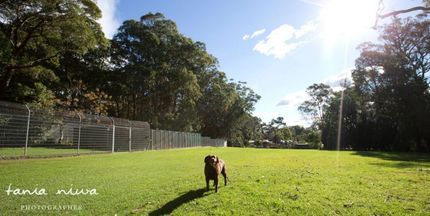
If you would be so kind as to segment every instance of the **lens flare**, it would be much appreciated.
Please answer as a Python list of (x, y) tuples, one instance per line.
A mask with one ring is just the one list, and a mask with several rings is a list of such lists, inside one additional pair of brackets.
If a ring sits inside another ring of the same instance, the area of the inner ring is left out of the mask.
[(366, 31), (371, 29), (375, 22), (377, 7), (378, 9), (378, 0), (331, 0), (324, 5), (321, 14), (321, 19), (323, 26), (323, 34), (326, 38), (334, 40), (342, 38), (351, 39), (355, 37), (363, 35)]

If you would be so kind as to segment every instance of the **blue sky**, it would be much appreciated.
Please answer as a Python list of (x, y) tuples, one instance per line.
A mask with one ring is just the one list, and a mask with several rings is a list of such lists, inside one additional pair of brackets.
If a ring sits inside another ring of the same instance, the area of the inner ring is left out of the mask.
[[(268, 0), (264, 1), (254, 0), (185, 0), (181, 1), (163, 0), (97, 0), (104, 16), (100, 22), (107, 37), (111, 37), (122, 22), (129, 19), (137, 19), (149, 12), (160, 12), (177, 24), (180, 32), (196, 41), (204, 42), (209, 53), (218, 58), (220, 69), (236, 81), (244, 81), (262, 97), (256, 105), (254, 114), (266, 122), (283, 115), (288, 125), (309, 125), (297, 110), (298, 105), (306, 99), (305, 88), (312, 84), (322, 82), (332, 85), (335, 89), (338, 85), (338, 81), (347, 77), (359, 53), (356, 49), (357, 45), (365, 41), (376, 41), (377, 33), (371, 26), (379, 0)], [(385, 0), (383, 12), (419, 5), (421, 0)], [(351, 29), (351, 23), (357, 27)], [(342, 13), (339, 8), (345, 9)], [(370, 21), (364, 24), (364, 20)]]

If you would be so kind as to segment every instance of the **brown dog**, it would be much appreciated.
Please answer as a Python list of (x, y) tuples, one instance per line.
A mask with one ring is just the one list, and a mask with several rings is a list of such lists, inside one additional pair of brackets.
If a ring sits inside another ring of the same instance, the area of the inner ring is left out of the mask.
[(214, 180), (215, 192), (217, 192), (218, 186), (218, 176), (221, 172), (224, 178), (225, 186), (227, 185), (227, 180), (226, 167), (224, 161), (220, 159), (215, 155), (209, 155), (204, 158), (205, 166), (204, 171), (206, 179), (206, 187), (208, 191), (209, 189), (209, 180)]

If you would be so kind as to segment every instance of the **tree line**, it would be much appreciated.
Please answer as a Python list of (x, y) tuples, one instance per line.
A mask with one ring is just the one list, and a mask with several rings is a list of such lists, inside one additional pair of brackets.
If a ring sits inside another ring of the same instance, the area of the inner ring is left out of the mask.
[[(403, 151), (430, 151), (430, 94), (429, 81), (430, 59), (430, 22), (424, 14), (416, 17), (403, 19), (395, 18), (389, 23), (379, 28), (379, 43), (365, 42), (358, 47), (361, 53), (355, 63), (355, 67), (352, 72), (352, 81), (342, 83), (344, 91), (333, 91), (330, 86), (323, 84), (315, 84), (306, 89), (311, 99), (302, 104), (299, 109), (303, 114), (313, 120), (313, 127), (321, 131), (321, 139), (326, 149), (382, 150)], [(339, 120), (341, 121), (339, 146), (338, 147)]]
[(242, 82), (237, 82), (228, 78), (226, 74), (219, 70), (217, 59), (207, 52), (204, 43), (194, 41), (180, 33), (174, 21), (167, 19), (160, 13), (149, 13), (136, 20), (125, 20), (111, 39), (106, 39), (97, 20), (101, 17), (101, 12), (93, 0), (2, 0), (0, 4), (0, 68), (0, 100), (31, 104), (44, 108), (61, 109), (149, 122), (153, 128), (192, 132), (199, 132), (204, 136), (228, 139), (231, 144), (241, 145), (253, 135), (250, 131), (256, 119), (251, 113), (260, 96)]

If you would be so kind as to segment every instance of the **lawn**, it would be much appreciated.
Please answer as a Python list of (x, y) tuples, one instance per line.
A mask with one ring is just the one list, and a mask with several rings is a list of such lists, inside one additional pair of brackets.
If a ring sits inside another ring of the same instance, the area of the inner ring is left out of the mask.
[[(0, 160), (0, 185), (2, 189), (0, 196), (0, 215), (15, 215), (19, 214), (38, 215), (54, 214), (87, 215), (148, 215), (172, 214), (177, 215), (306, 215), (430, 215), (430, 155), (420, 154), (357, 152), (340, 152), (309, 150), (290, 150), (223, 148), (192, 148), (188, 149), (167, 150), (79, 156), (81, 157), (16, 160)], [(216, 154), (226, 161), (230, 181), (227, 187), (221, 186), (217, 194), (212, 188), (208, 193), (204, 189), (203, 160), (206, 154)], [(6, 195), (10, 183), (13, 188), (30, 189), (45, 188), (49, 195)], [(22, 205), (44, 206), (75, 205), (80, 207), (76, 210), (21, 210)], [(57, 189), (96, 189), (98, 195), (55, 195)]]
[[(77, 153), (77, 149), (67, 148), (57, 148), (35, 147), (29, 147), (27, 150), (27, 156), (30, 157), (42, 157), (46, 156), (48, 157), (54, 155), (76, 155)], [(1, 149), (0, 147), (0, 158), (21, 157), (25, 156), (24, 155), (24, 147), (6, 148), (2, 147)], [(81, 154), (86, 154), (91, 153), (102, 152), (104, 151), (99, 151), (88, 149), (80, 149), (79, 152)]]

